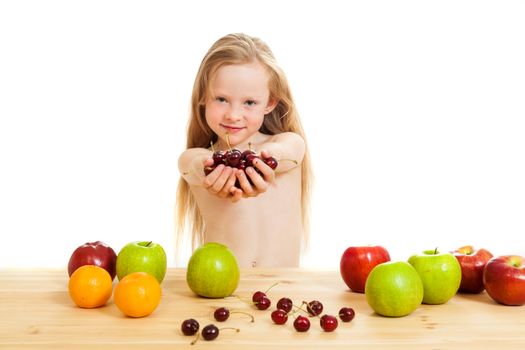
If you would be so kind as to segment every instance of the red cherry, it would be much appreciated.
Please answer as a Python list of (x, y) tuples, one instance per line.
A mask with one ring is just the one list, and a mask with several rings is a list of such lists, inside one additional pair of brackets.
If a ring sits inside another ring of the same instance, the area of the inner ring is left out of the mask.
[(355, 316), (355, 312), (353, 308), (349, 307), (344, 307), (340, 309), (339, 314), (340, 319), (344, 322), (349, 322), (353, 320)]
[(280, 309), (286, 312), (287, 313), (291, 311), (293, 306), (293, 303), (291, 299), (284, 297), (280, 299), (279, 300), (276, 305), (277, 309)]
[(271, 317), (274, 323), (278, 324), (279, 325), (285, 324), (287, 322), (288, 318), (287, 312), (281, 309), (277, 309), (272, 312)]
[(314, 300), (307, 303), (307, 309), (308, 313), (312, 316), (317, 316), (321, 314), (323, 310), (323, 304), (320, 302), (316, 300)]
[(323, 330), (327, 332), (331, 332), (335, 330), (337, 328), (338, 324), (337, 318), (331, 315), (326, 315), (326, 314), (321, 317), (320, 321), (320, 325)]
[(293, 324), (295, 329), (299, 332), (305, 332), (309, 330), (310, 326), (310, 322), (307, 317), (303, 316), (298, 316), (295, 320)]
[(264, 310), (268, 309), (271, 305), (271, 303), (270, 299), (265, 296), (261, 298), (255, 303), (255, 304), (258, 309), (260, 310)]

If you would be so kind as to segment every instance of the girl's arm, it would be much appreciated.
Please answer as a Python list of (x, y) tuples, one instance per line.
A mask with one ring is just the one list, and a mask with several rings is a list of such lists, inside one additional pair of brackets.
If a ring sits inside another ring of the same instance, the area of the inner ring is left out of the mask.
[(304, 156), (306, 147), (303, 138), (298, 134), (291, 132), (285, 132), (271, 137), (271, 141), (262, 145), (263, 156), (267, 154), (274, 157), (278, 162), (278, 166), (275, 170), (276, 173), (288, 171), (300, 165)]

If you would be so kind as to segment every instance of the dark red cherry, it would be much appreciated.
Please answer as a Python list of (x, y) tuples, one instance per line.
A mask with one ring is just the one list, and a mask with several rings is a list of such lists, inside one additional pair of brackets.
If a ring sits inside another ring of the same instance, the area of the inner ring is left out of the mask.
[(259, 159), (259, 157), (255, 154), (248, 154), (244, 159), (246, 162), (247, 166), (254, 166), (253, 162), (255, 159)]
[(204, 339), (208, 341), (209, 341), (213, 340), (217, 338), (219, 334), (219, 330), (215, 325), (211, 324), (206, 326), (202, 329), (202, 330), (201, 334)]
[(230, 312), (227, 308), (223, 307), (219, 307), (221, 308), (216, 309), (214, 313), (214, 317), (217, 321), (222, 322), (226, 321), (229, 317), (230, 316)]
[(277, 309), (280, 309), (286, 312), (287, 313), (291, 311), (293, 306), (293, 303), (291, 299), (284, 297), (280, 299), (279, 300), (276, 305)]
[(237, 168), (242, 158), (242, 154), (239, 150), (235, 149), (226, 152), (226, 163), (227, 165), (232, 167)]
[(331, 315), (326, 315), (326, 314), (321, 317), (320, 321), (320, 325), (323, 330), (327, 332), (331, 332), (335, 330), (337, 328), (338, 324), (337, 318)]
[(225, 158), (225, 152), (223, 151), (218, 150), (213, 153), (212, 158), (214, 162), (214, 165), (224, 164)]
[(242, 152), (242, 158), (245, 159), (247, 159), (245, 158), (249, 155), (255, 155), (255, 152), (249, 149)]
[(257, 303), (262, 297), (266, 297), (266, 295), (265, 293), (261, 291), (258, 291), (254, 293), (252, 297), (252, 301), (255, 303)]
[(194, 319), (187, 319), (182, 322), (181, 326), (181, 330), (184, 335), (188, 336), (196, 334), (199, 329), (199, 323)]
[(255, 303), (255, 304), (258, 309), (260, 310), (264, 310), (268, 309), (271, 305), (271, 303), (270, 299), (265, 296), (261, 298)]
[(209, 175), (215, 168), (215, 164), (214, 166), (208, 166), (204, 167), (204, 172), (205, 176)]
[(353, 320), (355, 316), (355, 312), (353, 308), (349, 307), (344, 307), (340, 309), (339, 314), (340, 319), (344, 322), (349, 322)]
[(307, 303), (307, 309), (308, 313), (312, 316), (317, 316), (321, 314), (323, 310), (323, 306), (322, 303), (316, 300), (314, 300)]
[(278, 163), (276, 159), (272, 157), (267, 157), (269, 158), (264, 158), (263, 160), (268, 166), (274, 170), (275, 170), (278, 165)]
[(295, 320), (293, 324), (295, 329), (299, 332), (305, 332), (309, 330), (310, 326), (310, 322), (307, 317), (303, 316), (298, 316)]
[(281, 309), (276, 309), (278, 310), (274, 310), (271, 314), (271, 317), (274, 323), (281, 325), (286, 323), (288, 319), (288, 316), (286, 311)]

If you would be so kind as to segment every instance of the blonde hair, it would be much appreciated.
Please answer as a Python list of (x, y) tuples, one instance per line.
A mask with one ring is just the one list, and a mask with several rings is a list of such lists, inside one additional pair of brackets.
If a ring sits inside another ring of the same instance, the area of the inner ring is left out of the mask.
[[(190, 116), (187, 131), (187, 148), (208, 148), (211, 142), (215, 143), (219, 138), (207, 124), (205, 118), (205, 99), (209, 92), (210, 82), (219, 68), (227, 65), (244, 64), (258, 61), (265, 67), (269, 75), (269, 83), (270, 98), (279, 102), (272, 112), (265, 116), (263, 124), (259, 131), (264, 134), (273, 135), (285, 132), (294, 132), (301, 136), (306, 141), (305, 136), (285, 74), (277, 64), (273, 54), (268, 46), (262, 40), (243, 34), (229, 34), (216, 41), (211, 47), (203, 59), (197, 74), (192, 91)], [(204, 240), (205, 224), (187, 182), (181, 177), (178, 183), (176, 209), (176, 222), (177, 232), (176, 236), (177, 254), (180, 250), (187, 225), (192, 235), (192, 251)], [(301, 187), (302, 191), (301, 200), (303, 232), (303, 247), (307, 247), (309, 232), (309, 207), (312, 176), (308, 146), (301, 165)]]

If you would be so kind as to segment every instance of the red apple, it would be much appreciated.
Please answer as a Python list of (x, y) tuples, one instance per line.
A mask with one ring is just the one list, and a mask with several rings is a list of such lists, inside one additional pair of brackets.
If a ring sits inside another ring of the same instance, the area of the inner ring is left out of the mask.
[(476, 294), (480, 293), (484, 290), (483, 281), (483, 270), (486, 264), (493, 256), (490, 252), (485, 249), (480, 249), (476, 250), (471, 246), (463, 246), (452, 252), (458, 261), (461, 267), (461, 274), (462, 274), (459, 292)]
[(344, 281), (353, 292), (364, 293), (366, 280), (371, 270), (378, 264), (390, 261), (390, 256), (387, 250), (380, 246), (358, 246), (347, 248), (341, 257), (340, 266), (340, 272)]
[(114, 250), (106, 244), (100, 241), (88, 242), (78, 247), (71, 255), (68, 265), (68, 273), (70, 277), (76, 269), (84, 265), (95, 265), (104, 268), (110, 275), (113, 280), (116, 274), (116, 262), (117, 256)]
[(525, 257), (514, 255), (507, 255), (492, 258), (485, 266), (483, 276), (483, 282), (486, 290), (490, 297), (500, 304), (509, 305), (517, 306), (525, 304)]

